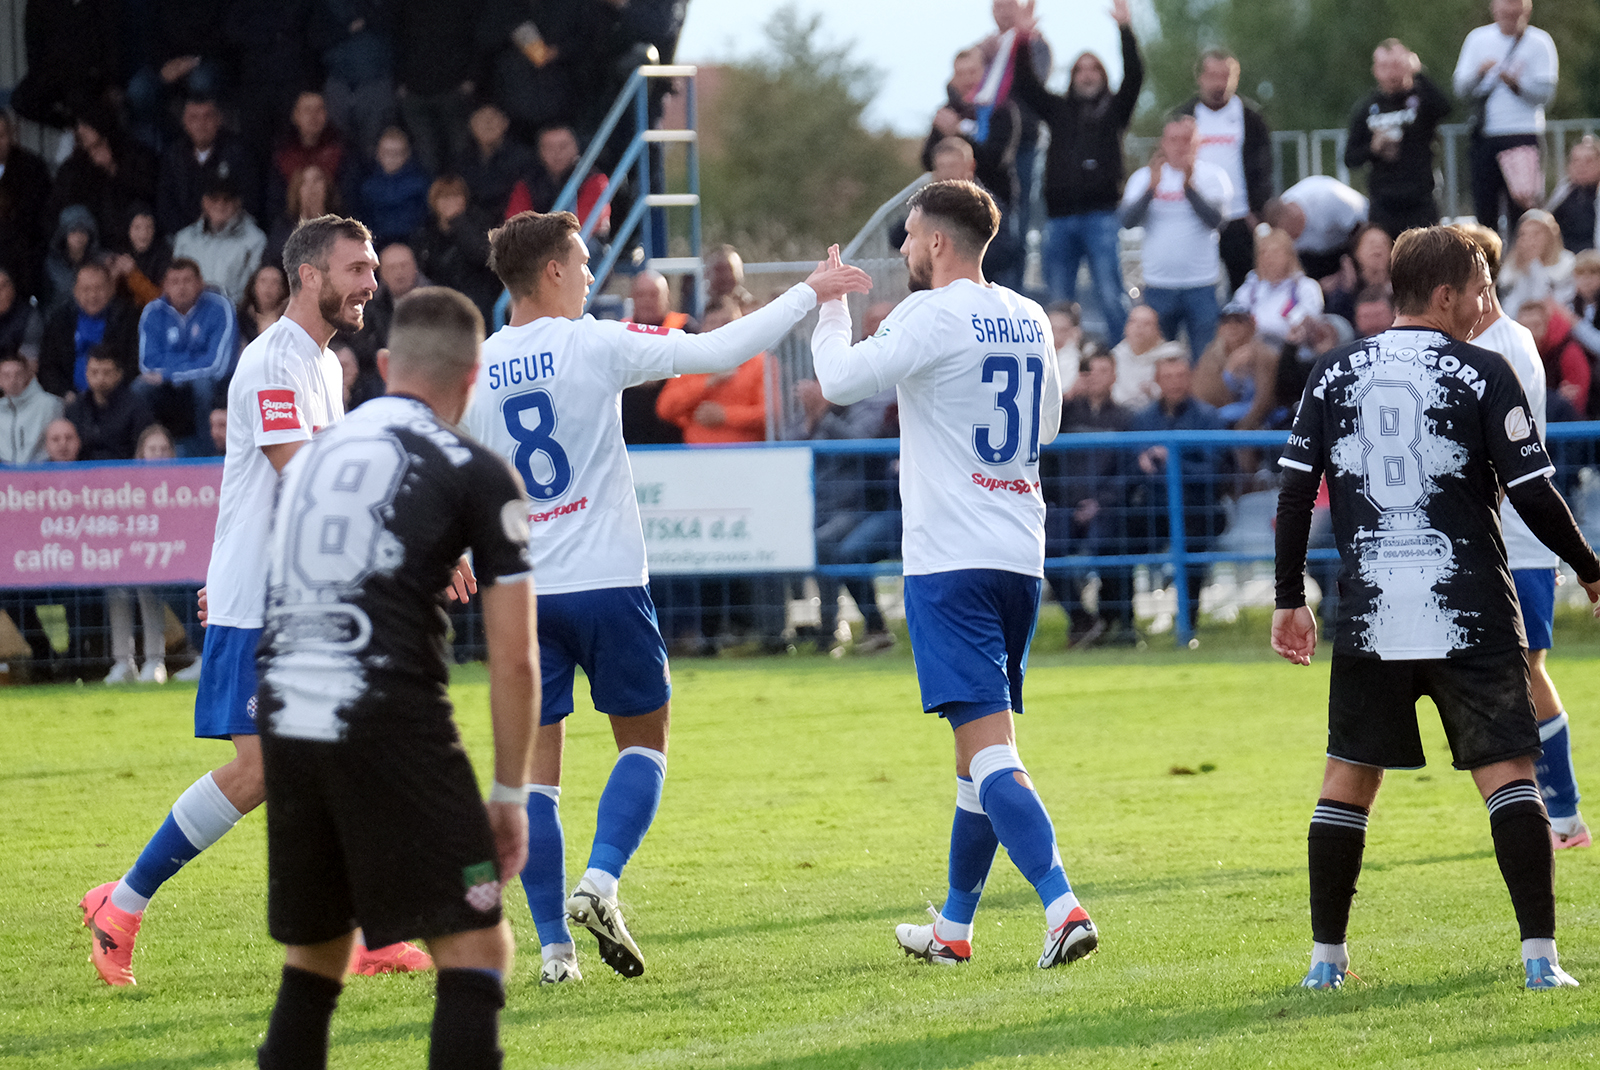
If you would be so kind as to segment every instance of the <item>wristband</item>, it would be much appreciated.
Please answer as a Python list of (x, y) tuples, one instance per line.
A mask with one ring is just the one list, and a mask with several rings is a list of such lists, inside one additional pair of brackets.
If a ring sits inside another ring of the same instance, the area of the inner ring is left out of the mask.
[(529, 797), (529, 788), (525, 785), (510, 787), (502, 784), (496, 780), (492, 785), (487, 801), (491, 803), (510, 803), (525, 806)]

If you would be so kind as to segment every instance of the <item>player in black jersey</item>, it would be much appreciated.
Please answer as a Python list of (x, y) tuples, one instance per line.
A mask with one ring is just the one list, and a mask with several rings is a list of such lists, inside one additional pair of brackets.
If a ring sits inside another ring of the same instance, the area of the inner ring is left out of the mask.
[[(379, 358), (390, 392), (318, 436), (285, 467), (272, 529), (265, 628), (259, 652), (259, 703), (268, 805), (269, 929), (287, 948), (282, 984), (258, 1061), (265, 1070), (326, 1066), (329, 1025), (358, 925), (376, 945), (421, 936), (439, 969), (430, 1065), (474, 1070), (501, 1066), (497, 1021), (512, 953), (511, 934), (501, 915), (501, 885), (520, 871), (527, 852), (526, 787), (539, 694), (531, 566), (527, 554), (527, 498), (507, 462), (453, 431), (470, 397), (483, 330), (481, 315), (455, 291), (427, 287), (405, 297), (396, 307), (388, 352)], [(486, 806), (451, 718), (443, 592), (461, 555), (469, 549), (478, 575), (489, 651), (495, 782)]]
[(1313, 502), (1324, 474), (1328, 480), (1333, 526), (1341, 558), (1339, 619), (1331, 673), (1327, 768), (1308, 837), (1314, 949), (1305, 987), (1338, 988), (1347, 969), (1346, 928), (1361, 863), (1368, 815), (1387, 768), (1420, 768), (1425, 761), (1416, 722), (1415, 701), (1426, 693), (1439, 709), (1457, 769), (1470, 770), (1488, 808), (1495, 850), (1520, 926), (1527, 988), (1554, 988), (1577, 983), (1558, 966), (1554, 937), (1553, 859), (1547, 814), (1535, 783), (1533, 761), (1541, 749), (1530, 692), (1526, 638), (1501, 534), (1498, 507), (1503, 490), (1536, 536), (1573, 566), (1593, 602), (1600, 599), (1600, 564), (1548, 477), (1554, 473), (1516, 375), (1501, 356), (1464, 342), (1486, 311), (1487, 265), (1477, 245), (1453, 228), (1407, 230), (1394, 247), (1391, 272), (1398, 318), (1393, 329), (1325, 354), (1314, 366), (1285, 452), (1277, 528), (1277, 603), (1272, 632), (1273, 649), (1296, 664), (1309, 664), (1316, 642), (1314, 619), (1304, 604), (1303, 573)]

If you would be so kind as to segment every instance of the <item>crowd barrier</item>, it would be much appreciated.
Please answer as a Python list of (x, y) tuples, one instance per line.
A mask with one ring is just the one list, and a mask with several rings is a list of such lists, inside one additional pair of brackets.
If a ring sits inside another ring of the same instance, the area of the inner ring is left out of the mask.
[[(733, 643), (779, 652), (809, 638), (828, 646), (834, 613), (818, 611), (842, 583), (851, 593), (841, 610), (849, 616), (873, 603), (892, 620), (899, 611), (891, 579), (900, 574), (899, 442), (893, 439), (698, 447), (644, 447), (630, 451), (662, 631), (679, 653), (707, 653)], [(1277, 479), (1272, 462), (1286, 440), (1286, 432), (1174, 432), (1066, 434), (1041, 450), (1039, 484), (1047, 503), (1046, 579), (1077, 631), (1098, 627), (1114, 642), (1170, 627), (1180, 644), (1194, 637), (1203, 592), (1220, 590), (1231, 566), (1232, 597), (1241, 598), (1240, 569), (1249, 572), (1256, 602), (1269, 605)], [(192, 660), (201, 645), (194, 592), (205, 578), (222, 464), (211, 461), (34, 466), (0, 471), (0, 663), (13, 680), (98, 679), (113, 664), (105, 591), (113, 587), (151, 587), (163, 605), (167, 664), (175, 671)], [(1600, 422), (1550, 425), (1547, 436), (1560, 488), (1591, 541), (1600, 542)], [(1324, 514), (1314, 528), (1308, 571), (1319, 589), (1332, 597), (1338, 559)], [(481, 621), (475, 604), (450, 608), (455, 656), (463, 661), (484, 656)], [(1015, 493), (1019, 489), (971, 474), (985, 494)], [(536, 523), (561, 523), (566, 511), (535, 512)]]

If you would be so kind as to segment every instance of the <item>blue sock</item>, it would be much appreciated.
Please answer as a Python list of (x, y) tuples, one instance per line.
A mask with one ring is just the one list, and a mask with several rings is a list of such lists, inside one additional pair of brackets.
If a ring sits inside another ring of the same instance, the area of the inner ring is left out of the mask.
[(1536, 778), (1550, 818), (1569, 818), (1577, 815), (1580, 795), (1572, 764), (1570, 734), (1567, 715), (1563, 712), (1538, 725), (1544, 753), (1535, 762)]
[(169, 812), (166, 818), (124, 878), (131, 889), (146, 899), (153, 897), (159, 887), (201, 852), (201, 848), (192, 843), (182, 830), (173, 814)]
[(587, 866), (619, 878), (625, 865), (639, 847), (653, 820), (661, 798), (665, 772), (665, 754), (648, 748), (630, 746), (621, 752), (599, 800), (595, 838)]
[(1053, 824), (1036, 791), (1019, 783), (1013, 774), (1025, 771), (1011, 746), (998, 745), (981, 750), (970, 764), (974, 781), (979, 784), (980, 805), (988, 816), (1000, 843), (1005, 846), (1012, 861), (1033, 886), (1046, 908), (1071, 891), (1056, 846)]
[(989, 818), (979, 809), (977, 790), (970, 778), (957, 778), (957, 805), (952, 826), (949, 860), (949, 889), (945, 903), (940, 913), (945, 920), (958, 924), (970, 924), (977, 908), (999, 842)]
[(565, 914), (565, 880), (564, 839), (557, 802), (560, 788), (535, 784), (527, 803), (529, 834), (528, 860), (520, 875), (533, 919), (542, 945), (573, 942)]

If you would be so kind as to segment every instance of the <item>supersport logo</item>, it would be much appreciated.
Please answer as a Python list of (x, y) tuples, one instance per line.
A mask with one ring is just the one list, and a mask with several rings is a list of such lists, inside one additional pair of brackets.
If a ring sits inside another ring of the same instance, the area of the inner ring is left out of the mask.
[(1001, 480), (984, 476), (978, 473), (971, 473), (971, 479), (974, 484), (986, 490), (993, 491), (1010, 491), (1022, 495), (1030, 495), (1039, 488), (1039, 483), (1025, 480)]

